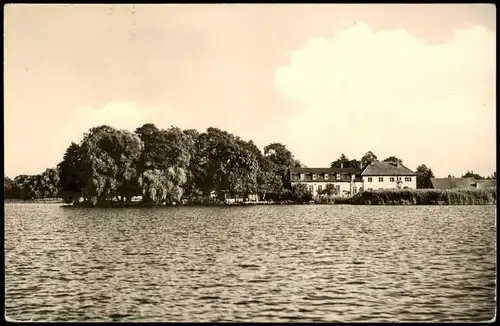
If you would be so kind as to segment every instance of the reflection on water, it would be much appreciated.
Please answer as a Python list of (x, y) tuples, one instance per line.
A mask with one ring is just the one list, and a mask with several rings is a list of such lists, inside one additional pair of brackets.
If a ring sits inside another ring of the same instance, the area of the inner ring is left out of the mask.
[(225, 321), (479, 321), (493, 319), (495, 309), (496, 237), (495, 206), (370, 206), (284, 206), (120, 209), (70, 209), (56, 205), (6, 204), (5, 233), (6, 315), (17, 320), (36, 320)]

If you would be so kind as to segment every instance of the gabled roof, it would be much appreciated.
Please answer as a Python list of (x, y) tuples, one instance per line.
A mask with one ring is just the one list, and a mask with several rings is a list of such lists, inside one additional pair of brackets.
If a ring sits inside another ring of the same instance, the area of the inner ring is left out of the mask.
[(497, 187), (496, 180), (478, 180), (476, 181), (477, 185), (476, 187), (480, 189), (486, 189), (495, 188)]
[(356, 173), (361, 174), (362, 170), (358, 168), (290, 168), (290, 172), (293, 173), (313, 173), (317, 174), (324, 173)]
[(380, 162), (376, 161), (378, 162), (373, 162), (365, 168), (361, 175), (364, 176), (414, 176), (417, 174), (400, 163), (399, 166), (395, 163), (389, 162)]
[(473, 178), (431, 178), (431, 182), (434, 189), (445, 189), (470, 188), (474, 188), (475, 179)]

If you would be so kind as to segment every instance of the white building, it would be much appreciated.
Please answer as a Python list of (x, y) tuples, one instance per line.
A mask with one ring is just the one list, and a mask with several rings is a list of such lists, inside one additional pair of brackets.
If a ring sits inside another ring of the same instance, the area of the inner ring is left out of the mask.
[(394, 163), (390, 162), (373, 162), (365, 168), (361, 174), (363, 179), (363, 186), (365, 190), (392, 189), (417, 189), (416, 176), (417, 174), (398, 162)]
[(416, 173), (406, 167), (398, 162), (394, 163), (390, 162), (377, 162), (370, 163), (363, 171), (361, 168), (290, 168), (290, 179), (292, 184), (305, 183), (308, 188), (315, 197), (320, 194), (328, 185), (332, 185), (335, 190), (335, 195), (346, 195), (355, 194), (364, 190), (395, 189), (416, 189)]
[(363, 185), (361, 174), (362, 170), (359, 168), (290, 168), (290, 178), (292, 185), (302, 182), (306, 184), (308, 188), (315, 197), (319, 194), (330, 185), (334, 190), (334, 194), (339, 195), (343, 195), (354, 194), (360, 191), (362, 191)]

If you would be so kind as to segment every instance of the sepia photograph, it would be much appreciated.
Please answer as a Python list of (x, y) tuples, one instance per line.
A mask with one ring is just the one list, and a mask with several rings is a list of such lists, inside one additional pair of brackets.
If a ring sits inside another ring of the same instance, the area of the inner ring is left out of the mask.
[(490, 322), (496, 321), (497, 262), (496, 99), (496, 4), (230, 4), (20, 4), (4, 4), (4, 239), (5, 321), (12, 322)]

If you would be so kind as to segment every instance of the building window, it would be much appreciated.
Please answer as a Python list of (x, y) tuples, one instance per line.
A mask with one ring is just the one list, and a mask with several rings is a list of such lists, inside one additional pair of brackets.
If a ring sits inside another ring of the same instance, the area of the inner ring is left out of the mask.
[(390, 182), (394, 182), (395, 180), (395, 178), (394, 177), (390, 177)]
[(405, 177), (405, 181), (407, 182), (411, 182), (411, 177)]
[(372, 182), (372, 177), (368, 177), (368, 182)]
[(397, 181), (401, 181), (402, 178), (401, 177), (397, 177)]
[(352, 189), (353, 194), (356, 194), (357, 193), (357, 189), (358, 188), (354, 187)]
[(328, 174), (325, 173), (324, 176), (324, 180), (328, 180)]
[(316, 174), (312, 174), (312, 180), (317, 180), (317, 175)]
[(339, 192), (340, 190), (340, 185), (336, 185), (336, 191)]
[(312, 194), (314, 192), (314, 188), (311, 184), (309, 187), (309, 190)]
[(300, 174), (300, 180), (305, 180), (305, 174)]
[(384, 177), (383, 179), (383, 177), (379, 177), (378, 180), (379, 182), (383, 182)]
[(339, 180), (340, 180), (340, 174), (336, 174), (336, 179)]
[(322, 190), (322, 185), (318, 185), (318, 190), (317, 190), (319, 194)]

